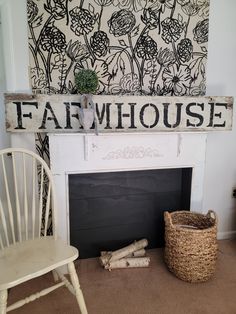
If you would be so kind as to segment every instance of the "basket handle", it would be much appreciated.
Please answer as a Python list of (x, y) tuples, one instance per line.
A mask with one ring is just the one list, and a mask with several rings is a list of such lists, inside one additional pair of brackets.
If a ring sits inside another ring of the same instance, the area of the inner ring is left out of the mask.
[(172, 226), (173, 226), (172, 219), (170, 213), (167, 211), (165, 211), (164, 214), (164, 218), (165, 222)]
[(217, 223), (217, 216), (215, 212), (216, 211), (210, 210), (209, 209), (206, 215), (207, 216), (213, 218)]

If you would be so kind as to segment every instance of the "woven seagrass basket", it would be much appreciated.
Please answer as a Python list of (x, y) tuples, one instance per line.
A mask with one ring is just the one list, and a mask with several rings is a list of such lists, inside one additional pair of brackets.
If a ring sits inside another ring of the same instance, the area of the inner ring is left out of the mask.
[(206, 215), (188, 211), (164, 212), (165, 226), (165, 260), (169, 270), (175, 274), (179, 278), (185, 281), (192, 282), (204, 282), (211, 278), (215, 271), (216, 265), (218, 245), (217, 244), (217, 218), (215, 212), (210, 210)]

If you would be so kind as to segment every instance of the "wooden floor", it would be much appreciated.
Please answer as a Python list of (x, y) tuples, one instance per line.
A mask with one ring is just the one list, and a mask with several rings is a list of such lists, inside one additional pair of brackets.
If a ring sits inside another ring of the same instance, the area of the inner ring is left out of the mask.
[[(184, 282), (176, 278), (167, 270), (163, 260), (163, 249), (150, 250), (148, 254), (151, 258), (151, 267), (147, 269), (139, 269), (117, 270), (110, 272), (103, 270), (96, 259), (92, 259), (80, 260), (77, 268), (88, 309), (89, 314), (186, 314), (236, 314), (236, 240), (225, 240), (219, 242), (219, 253), (217, 271), (213, 279), (205, 283), (197, 284), (192, 284)], [(22, 314), (71, 314), (80, 313), (74, 297), (68, 292), (66, 288), (61, 288), (51, 294), (12, 312)], [(18, 286), (10, 291), (9, 296), (9, 302), (13, 302), (40, 289), (44, 288), (48, 285), (53, 284), (53, 279), (51, 273), (45, 276)]]

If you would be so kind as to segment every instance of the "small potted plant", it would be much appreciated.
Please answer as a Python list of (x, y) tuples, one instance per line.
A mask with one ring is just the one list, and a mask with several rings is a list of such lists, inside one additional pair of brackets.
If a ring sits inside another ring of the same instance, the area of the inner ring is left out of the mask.
[(95, 122), (95, 108), (94, 104), (92, 100), (92, 94), (97, 91), (98, 85), (98, 81), (99, 83), (98, 77), (95, 71), (88, 69), (81, 69), (75, 76), (75, 82), (77, 89), (80, 94), (82, 94), (81, 99), (81, 108), (79, 108), (79, 116), (80, 122), (86, 132), (88, 130), (92, 127), (94, 120)]

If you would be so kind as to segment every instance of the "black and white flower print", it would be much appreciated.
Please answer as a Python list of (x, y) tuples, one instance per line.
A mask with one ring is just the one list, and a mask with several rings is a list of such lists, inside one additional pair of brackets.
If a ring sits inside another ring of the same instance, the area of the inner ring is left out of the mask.
[(112, 4), (113, 0), (94, 0), (97, 5), (98, 3), (98, 5), (103, 7), (104, 6), (110, 6)]
[(140, 88), (138, 76), (135, 74), (131, 73), (127, 73), (121, 78), (120, 83), (120, 88), (121, 86), (120, 92), (123, 94), (132, 94), (136, 92), (138, 92), (139, 88)]
[(206, 19), (205, 20), (198, 22), (195, 28), (193, 29), (194, 37), (193, 39), (199, 44), (206, 43), (208, 41), (208, 37), (209, 21), (210, 20)]
[(191, 81), (190, 70), (188, 66), (184, 65), (179, 66), (179, 67), (175, 64), (174, 64), (164, 69), (162, 77), (164, 82), (164, 84), (167, 89), (171, 94), (172, 95), (178, 96), (182, 96), (186, 94), (186, 92), (189, 87)]
[(107, 54), (109, 47), (110, 40), (109, 39), (106, 33), (102, 31), (97, 31), (95, 32), (94, 33), (92, 37), (91, 35), (90, 41), (91, 47), (95, 55), (99, 57), (103, 57)]
[(64, 4), (66, 2), (63, 0), (56, 0), (50, 1), (52, 0), (47, 0), (45, 4), (44, 8), (55, 20), (59, 20), (64, 18), (66, 15), (66, 8)]
[(40, 91), (44, 90), (47, 86), (47, 81), (45, 73), (43, 70), (43, 69), (35, 67), (36, 68), (31, 68), (31, 81), (33, 90), (40, 93)]
[(173, 9), (175, 7), (174, 4), (174, 0), (164, 0), (156, 1), (155, 0), (147, 2), (149, 3), (151, 8), (154, 8), (158, 10), (163, 13), (164, 13), (166, 8), (169, 9)]
[(52, 24), (44, 28), (43, 32), (42, 33), (41, 40), (40, 44), (43, 50), (46, 51), (54, 53), (59, 53), (64, 51), (66, 47), (66, 38), (63, 32), (62, 32), (56, 27)]
[(158, 51), (157, 48), (157, 44), (150, 36), (145, 34), (140, 37), (137, 43), (137, 53), (138, 57), (142, 58), (145, 60), (151, 60), (156, 58), (157, 56)]
[(186, 4), (190, 3), (190, 0), (177, 0), (178, 3), (182, 6), (186, 5)]
[(201, 7), (198, 5), (196, 1), (189, 1), (188, 3), (182, 6), (182, 10), (186, 15), (191, 16), (195, 16), (199, 12)]
[(78, 36), (90, 33), (93, 30), (95, 22), (96, 22), (96, 17), (88, 10), (82, 8), (76, 7), (74, 9), (69, 12), (69, 13), (71, 17), (71, 30)]
[(72, 42), (72, 40), (70, 40), (67, 46), (66, 51), (67, 56), (70, 58), (72, 62), (79, 62), (88, 58), (89, 56), (89, 52), (86, 45), (81, 43), (79, 40)]
[(115, 36), (116, 37), (126, 35), (131, 32), (133, 28), (136, 23), (136, 20), (134, 14), (130, 11), (123, 9), (122, 10), (114, 12), (109, 20), (108, 19), (109, 32)]
[[(44, 159), (45, 162), (49, 165), (50, 161), (49, 146), (49, 139), (46, 133), (37, 133), (35, 138), (36, 150), (39, 156)], [(48, 190), (48, 178), (46, 174), (43, 179), (44, 181), (42, 197), (42, 226), (41, 231), (43, 232), (45, 225), (45, 219), (46, 209)], [(52, 210), (53, 209), (49, 208), (48, 226), (47, 231), (47, 235), (52, 235), (54, 230), (53, 231), (52, 216)], [(42, 176), (41, 173), (42, 169), (39, 165), (37, 168), (37, 174), (38, 186), (42, 185), (41, 184), (41, 180)], [(40, 191), (37, 192), (40, 193)]]
[(166, 67), (171, 64), (174, 63), (175, 59), (175, 55), (174, 52), (167, 48), (164, 48), (164, 49), (161, 47), (158, 54), (157, 61), (162, 67)]
[(207, 56), (207, 50), (209, 19), (209, 0), (77, 0), (27, 0), (27, 9), (31, 68), (32, 88), (35, 93), (77, 93), (73, 77), (79, 69), (87, 68), (95, 70), (99, 78), (98, 94), (175, 95), (203, 95), (205, 88), (205, 72)]
[(35, 1), (29, 0), (27, 4), (27, 15), (28, 23), (31, 24), (35, 19), (38, 14), (39, 9), (38, 8), (37, 4), (35, 3), (33, 2)]
[(180, 38), (182, 33), (184, 29), (184, 24), (179, 21), (179, 20), (171, 18), (169, 18), (169, 17), (162, 21), (161, 26), (162, 24), (162, 38), (165, 42), (167, 44), (174, 42), (175, 42)]
[(203, 19), (209, 18), (210, 1), (211, 0), (197, 0), (199, 6), (201, 7), (199, 13), (198, 13), (200, 17), (205, 18)]
[(181, 40), (177, 47), (177, 50), (179, 58), (183, 63), (190, 61), (191, 57), (192, 57), (193, 47), (191, 40), (187, 38)]
[(138, 12), (142, 10), (146, 7), (148, 0), (113, 0), (113, 4), (114, 6), (118, 6), (120, 9), (124, 9), (136, 12)]
[(150, 30), (157, 28), (159, 24), (159, 20), (158, 11), (153, 10), (152, 8), (148, 8), (143, 10), (143, 15), (141, 15), (141, 19), (142, 21), (147, 27)]

